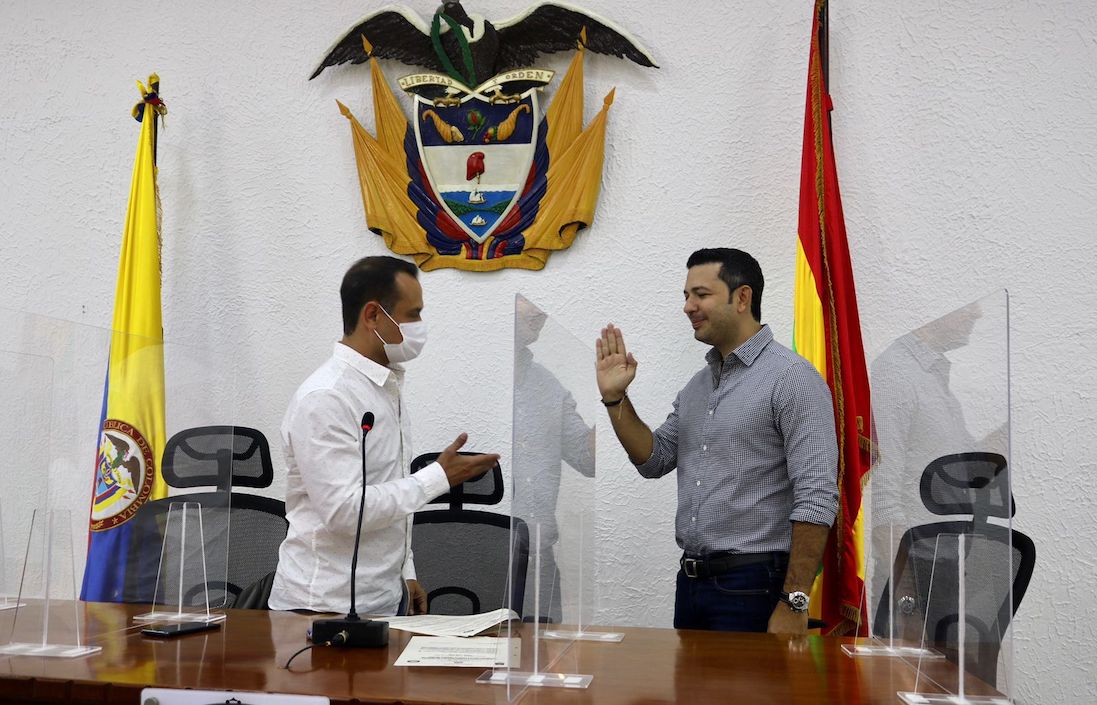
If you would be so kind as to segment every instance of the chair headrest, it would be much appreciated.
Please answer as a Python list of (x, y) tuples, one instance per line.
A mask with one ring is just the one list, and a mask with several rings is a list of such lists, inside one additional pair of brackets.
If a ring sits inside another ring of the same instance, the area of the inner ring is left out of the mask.
[(939, 515), (969, 514), (981, 517), (992, 517), (1009, 518), (1015, 514), (1015, 505), (1009, 489), (1008, 472), (1006, 459), (1001, 454), (985, 452), (970, 452), (943, 456), (930, 463), (923, 473), (920, 484), (920, 493), (923, 502), (929, 511)]
[(252, 428), (224, 425), (189, 428), (177, 433), (170, 438), (165, 446), (161, 471), (165, 481), (171, 487), (182, 488), (214, 486), (226, 491), (232, 487), (269, 487), (273, 480), (273, 469), (269, 444), (261, 432)]
[[(498, 504), (502, 499), (504, 492), (502, 472), (500, 465), (497, 461), (489, 471), (479, 477), (467, 481), (456, 487), (451, 487), (450, 491), (432, 500), (430, 504), (446, 504), (457, 510), (464, 504), (487, 505)], [(411, 473), (415, 473), (436, 461), (440, 453), (435, 452), (420, 455), (414, 459), (411, 465)], [(460, 451), (459, 455), (477, 455), (477, 452)]]

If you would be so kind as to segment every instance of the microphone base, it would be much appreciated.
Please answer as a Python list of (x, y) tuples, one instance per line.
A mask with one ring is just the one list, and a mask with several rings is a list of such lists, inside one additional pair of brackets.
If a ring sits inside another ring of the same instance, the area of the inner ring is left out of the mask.
[(333, 641), (342, 632), (346, 632), (346, 637), (344, 643), (332, 645), (347, 647), (379, 648), (387, 646), (389, 639), (389, 627), (388, 622), (363, 619), (354, 620), (345, 618), (331, 618), (315, 620), (312, 624), (311, 639), (314, 644), (323, 644)]

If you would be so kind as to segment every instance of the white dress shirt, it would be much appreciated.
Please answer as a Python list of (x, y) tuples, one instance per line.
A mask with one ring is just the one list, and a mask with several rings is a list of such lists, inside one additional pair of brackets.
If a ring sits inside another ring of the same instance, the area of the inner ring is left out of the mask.
[(288, 534), (280, 548), (279, 563), (269, 601), (271, 609), (306, 609), (325, 612), (348, 612), (350, 605), (350, 568), (362, 486), (361, 423), (364, 413), (373, 412), (375, 423), (366, 440), (367, 483), (357, 570), (356, 600), (359, 613), (395, 615), (402, 597), (402, 580), (415, 578), (410, 543), (411, 515), (450, 487), (442, 467), (436, 462), (409, 477), (412, 456), (406, 411), (401, 401), (402, 368), (381, 366), (341, 343), (335, 343), (333, 355), (300, 386), (289, 405), (281, 428), (283, 447), (288, 470), (286, 496)]

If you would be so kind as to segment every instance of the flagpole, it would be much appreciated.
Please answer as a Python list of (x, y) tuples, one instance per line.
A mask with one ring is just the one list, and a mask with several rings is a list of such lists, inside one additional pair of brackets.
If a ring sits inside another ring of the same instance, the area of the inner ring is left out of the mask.
[[(152, 133), (153, 165), (156, 166), (157, 161), (159, 113), (155, 110), (151, 110), (152, 114), (153, 122), (151, 129)], [(152, 74), (155, 78), (150, 81), (149, 91), (159, 96), (160, 82), (157, 74)]]
[(829, 94), (829, 0), (823, 3), (820, 14), (819, 33), (819, 38), (821, 61), (821, 66), (823, 78), (824, 92)]

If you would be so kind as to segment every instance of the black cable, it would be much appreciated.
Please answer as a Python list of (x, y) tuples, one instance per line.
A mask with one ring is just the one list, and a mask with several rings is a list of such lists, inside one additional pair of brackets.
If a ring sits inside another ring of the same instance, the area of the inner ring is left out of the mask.
[(290, 665), (295, 658), (302, 653), (313, 648), (321, 645), (317, 644), (312, 644), (305, 647), (298, 651), (289, 658), (284, 667), (284, 668), (289, 671)]
[(340, 646), (344, 644), (349, 637), (348, 631), (341, 631), (334, 636), (331, 640), (322, 644), (312, 644), (305, 647), (294, 653), (287, 661), (284, 667), (287, 670), (289, 670), (290, 665), (295, 658), (302, 653), (318, 646)]

